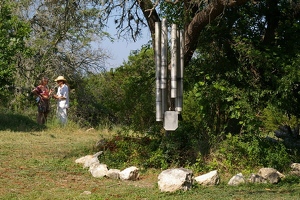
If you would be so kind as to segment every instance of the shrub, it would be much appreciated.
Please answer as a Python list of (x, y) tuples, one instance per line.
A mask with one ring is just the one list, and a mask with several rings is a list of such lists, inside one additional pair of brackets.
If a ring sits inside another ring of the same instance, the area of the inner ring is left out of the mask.
[(286, 148), (280, 143), (275, 143), (264, 138), (256, 136), (243, 136), (243, 137), (235, 135), (228, 134), (226, 139), (220, 144), (220, 148), (216, 152), (216, 158), (220, 164), (219, 166), (223, 168), (228, 171), (232, 172), (244, 170), (252, 170), (259, 167), (271, 167), (281, 171), (285, 170), (287, 166), (291, 161), (291, 159)]
[(152, 153), (156, 151), (159, 143), (157, 139), (151, 139), (148, 137), (131, 137), (118, 135), (107, 141), (106, 140), (105, 147), (106, 151), (103, 158), (105, 163), (110, 167), (121, 168), (127, 167), (131, 165), (134, 165), (142, 167), (157, 167), (152, 165), (149, 161)]

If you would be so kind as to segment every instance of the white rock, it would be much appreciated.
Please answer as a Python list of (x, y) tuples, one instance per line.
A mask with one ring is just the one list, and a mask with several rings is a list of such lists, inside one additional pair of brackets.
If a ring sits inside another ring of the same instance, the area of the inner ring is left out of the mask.
[(84, 164), (86, 161), (87, 160), (92, 158), (94, 156), (90, 155), (86, 155), (88, 156), (84, 156), (75, 160), (75, 163), (80, 164)]
[(118, 169), (109, 169), (106, 175), (108, 178), (115, 179), (120, 179), (120, 170)]
[(194, 179), (198, 184), (203, 185), (218, 185), (220, 181), (220, 178), (218, 173), (217, 170), (213, 170), (215, 171), (212, 171), (208, 173), (195, 177)]
[(139, 169), (137, 167), (133, 166), (130, 167), (125, 169), (119, 173), (121, 181), (122, 180), (137, 180), (139, 177)]
[(273, 168), (261, 168), (258, 173), (258, 175), (259, 175), (265, 179), (270, 183), (278, 183), (281, 179), (282, 178), (286, 177), (275, 169)]
[(267, 183), (267, 180), (260, 176), (261, 175), (254, 174), (252, 173), (249, 178), (249, 182), (252, 183)]
[(99, 164), (99, 161), (97, 157), (93, 157), (91, 158), (86, 160), (86, 161), (83, 166), (83, 168), (87, 168), (93, 165), (98, 164)]
[(190, 170), (183, 168), (174, 168), (176, 169), (171, 169), (165, 170), (160, 173), (158, 177), (158, 183), (159, 189), (163, 192), (174, 192), (177, 190), (188, 190), (192, 187), (193, 179), (193, 172)]
[(83, 157), (79, 158), (75, 160), (75, 163), (82, 164), (83, 164), (83, 168), (87, 168), (91, 166), (91, 165), (96, 163), (96, 164), (98, 163), (99, 164), (98, 156), (104, 152), (102, 151), (100, 151), (93, 155), (87, 155)]
[(91, 191), (85, 191), (80, 194), (82, 195), (90, 195), (91, 193)]
[(106, 175), (108, 171), (107, 165), (105, 164), (103, 164), (95, 163), (91, 165), (89, 169), (89, 171), (92, 175), (93, 177), (100, 178), (106, 176)]
[(242, 173), (240, 173), (234, 176), (229, 180), (228, 185), (238, 185), (246, 182), (244, 176), (243, 177)]
[(292, 163), (291, 166), (292, 171), (300, 171), (300, 163)]

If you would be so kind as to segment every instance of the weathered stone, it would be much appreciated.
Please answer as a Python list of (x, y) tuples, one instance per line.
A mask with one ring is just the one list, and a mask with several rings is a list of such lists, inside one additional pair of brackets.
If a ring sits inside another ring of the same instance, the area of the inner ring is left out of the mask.
[(290, 174), (295, 176), (299, 176), (300, 178), (300, 171), (291, 171)]
[(183, 168), (174, 168), (176, 169), (171, 169), (165, 170), (160, 173), (158, 177), (158, 183), (159, 189), (163, 192), (173, 192), (177, 190), (188, 190), (192, 187), (193, 179), (193, 172), (190, 170)]
[(208, 173), (195, 177), (194, 179), (198, 184), (203, 185), (218, 185), (220, 181), (220, 178), (218, 173), (217, 170), (213, 170), (215, 171), (212, 171)]
[(271, 168), (261, 168), (258, 173), (258, 175), (262, 177), (268, 181), (270, 183), (278, 183), (281, 179), (282, 178), (285, 176), (276, 170), (277, 169)]
[(130, 167), (125, 169), (119, 173), (120, 177), (120, 179), (125, 180), (137, 180), (139, 177), (139, 169), (136, 167), (132, 166)]
[(95, 163), (91, 165), (89, 169), (89, 170), (93, 177), (100, 178), (104, 177), (104, 175), (105, 177), (108, 171), (107, 165), (105, 164), (104, 164)]
[(109, 169), (106, 175), (108, 178), (115, 179), (120, 179), (120, 170), (118, 169)]
[(267, 183), (267, 180), (260, 176), (256, 174), (251, 174), (249, 178), (249, 182), (252, 183)]
[(292, 169), (290, 173), (292, 175), (296, 176), (300, 176), (300, 163), (294, 163), (292, 164), (291, 165), (291, 169)]
[(234, 176), (229, 180), (228, 185), (238, 185), (246, 182), (244, 176), (243, 177), (242, 173), (240, 173)]
[(80, 164), (84, 164), (86, 161), (87, 160), (92, 158), (94, 156), (90, 155), (86, 155), (86, 156), (81, 157), (75, 160), (75, 163)]
[(291, 164), (291, 167), (292, 171), (300, 171), (300, 163), (295, 163)]
[(92, 194), (91, 191), (85, 191), (80, 194), (82, 195), (91, 195)]
[(104, 152), (100, 151), (93, 155), (87, 155), (83, 157), (79, 158), (75, 160), (75, 163), (82, 164), (83, 164), (83, 168), (87, 168), (96, 163), (96, 164), (98, 163), (99, 164), (98, 156), (102, 154)]

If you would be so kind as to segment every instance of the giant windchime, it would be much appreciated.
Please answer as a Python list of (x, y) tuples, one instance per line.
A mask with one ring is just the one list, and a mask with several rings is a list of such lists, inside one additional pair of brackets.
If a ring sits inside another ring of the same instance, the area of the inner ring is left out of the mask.
[[(168, 31), (166, 18), (161, 21), (163, 22), (155, 22), (155, 53), (156, 75), (156, 121), (163, 121), (165, 130), (170, 131), (176, 130), (178, 126), (178, 117), (182, 111), (183, 99), (183, 80), (184, 54), (183, 50), (184, 46), (184, 32), (179, 30), (178, 29), (176, 24), (172, 24), (171, 33), (171, 40), (170, 51), (168, 51)], [(168, 52), (170, 52), (170, 66), (168, 66)]]

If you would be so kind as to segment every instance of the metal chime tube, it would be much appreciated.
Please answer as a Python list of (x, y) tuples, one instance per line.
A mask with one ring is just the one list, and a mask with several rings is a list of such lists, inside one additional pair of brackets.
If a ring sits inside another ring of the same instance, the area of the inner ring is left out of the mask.
[(155, 25), (155, 56), (156, 74), (156, 121), (163, 121), (162, 106), (162, 100), (160, 78), (161, 80), (161, 24), (160, 22), (156, 22)]
[(161, 32), (161, 81), (162, 99), (162, 112), (165, 113), (163, 112), (167, 111), (167, 88), (167, 81), (168, 63), (167, 57), (168, 49), (168, 34), (167, 21), (164, 17), (164, 19), (162, 19)]
[(177, 26), (176, 24), (172, 24), (171, 35), (171, 98), (176, 98), (177, 94), (177, 67), (178, 63), (177, 54)]
[(178, 93), (176, 105), (176, 109), (179, 113), (180, 112), (182, 111), (183, 103), (183, 80), (184, 62), (184, 48), (185, 44), (184, 39), (184, 31), (179, 31), (179, 60), (178, 71), (177, 76), (178, 74), (177, 83)]
[[(184, 32), (178, 30), (176, 24), (172, 24), (171, 31), (170, 64), (170, 68), (168, 68), (168, 33), (167, 20), (162, 18), (162, 22), (155, 22), (155, 54), (156, 76), (156, 121), (163, 121), (165, 130), (170, 131), (175, 131), (178, 127), (178, 119), (183, 106), (183, 81), (184, 59)], [(170, 105), (170, 109), (168, 109), (168, 101)]]

